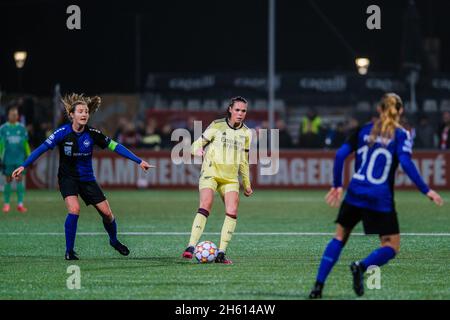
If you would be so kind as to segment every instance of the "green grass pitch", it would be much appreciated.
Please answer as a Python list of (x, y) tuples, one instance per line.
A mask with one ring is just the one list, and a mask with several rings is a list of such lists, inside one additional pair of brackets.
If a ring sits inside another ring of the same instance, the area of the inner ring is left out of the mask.
[[(337, 210), (327, 207), (323, 200), (326, 191), (257, 191), (252, 198), (241, 198), (237, 228), (227, 254), (235, 262), (231, 266), (212, 264), (204, 265), (182, 260), (181, 254), (187, 243), (191, 226), (198, 204), (197, 191), (175, 191), (143, 190), (139, 191), (105, 191), (118, 221), (119, 237), (131, 250), (130, 256), (122, 257), (110, 247), (100, 218), (93, 208), (82, 205), (76, 242), (80, 261), (65, 261), (63, 257), (65, 248), (64, 227), (66, 209), (58, 191), (28, 191), (25, 200), (29, 210), (26, 214), (15, 213), (13, 205), (10, 214), (0, 216), (0, 299), (278, 299), (306, 299), (314, 281), (320, 257), (333, 232)], [(447, 202), (442, 208), (438, 208), (418, 192), (396, 192), (400, 224), (403, 234), (401, 251), (397, 258), (381, 269), (381, 289), (366, 290), (366, 294), (361, 299), (450, 299), (450, 192), (441, 193)], [(325, 287), (324, 299), (356, 299), (351, 287), (351, 278), (348, 266), (351, 261), (364, 257), (380, 244), (377, 237), (354, 235), (346, 246)], [(210, 240), (218, 244), (224, 215), (222, 201), (217, 197), (202, 240)], [(69, 290), (66, 285), (69, 265), (78, 265), (81, 272), (81, 289)], [(354, 233), (362, 233), (359, 225)]]

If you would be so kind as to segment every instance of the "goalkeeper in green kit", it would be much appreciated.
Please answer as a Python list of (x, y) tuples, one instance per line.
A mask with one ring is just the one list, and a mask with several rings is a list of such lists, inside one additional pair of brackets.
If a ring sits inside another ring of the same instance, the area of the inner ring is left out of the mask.
[[(30, 147), (28, 141), (28, 136), (26, 128), (22, 124), (18, 122), (19, 118), (19, 112), (17, 107), (11, 107), (8, 111), (8, 121), (0, 127), (0, 158), (2, 166), (2, 171), (5, 176), (4, 194), (4, 199), (3, 212), (7, 214), (10, 210), (10, 200), (11, 192), (12, 172), (23, 163), (30, 153)], [(19, 178), (16, 183), (17, 194), (18, 198), (17, 205), (17, 210), (23, 213), (27, 211), (23, 203), (25, 188), (22, 178)]]

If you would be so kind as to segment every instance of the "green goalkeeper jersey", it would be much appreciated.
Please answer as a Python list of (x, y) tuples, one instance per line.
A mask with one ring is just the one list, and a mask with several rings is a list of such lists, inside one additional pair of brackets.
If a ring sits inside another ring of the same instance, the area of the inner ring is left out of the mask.
[(0, 155), (3, 165), (19, 165), (23, 163), (26, 158), (30, 153), (30, 149), (28, 141), (28, 134), (26, 128), (22, 124), (18, 123), (11, 123), (7, 122), (0, 127)]

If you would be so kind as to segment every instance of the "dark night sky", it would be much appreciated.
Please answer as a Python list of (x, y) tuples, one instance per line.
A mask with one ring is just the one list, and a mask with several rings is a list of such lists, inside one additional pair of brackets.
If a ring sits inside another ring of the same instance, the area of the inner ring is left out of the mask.
[[(113, 1), (0, 0), (0, 84), (3, 91), (18, 92), (17, 74), (12, 56), (16, 49), (25, 49), (30, 53), (23, 71), (23, 86), (25, 91), (37, 94), (50, 95), (55, 82), (60, 82), (65, 89), (90, 93), (135, 91), (135, 14), (141, 13), (141, 78), (143, 84), (147, 72), (237, 72), (266, 71), (267, 57), (267, 0), (187, 1)], [(399, 72), (401, 55), (402, 19), (408, 0), (373, 1), (357, 0), (316, 0), (317, 4), (337, 28), (354, 50), (371, 58), (371, 71)], [(324, 23), (306, 0), (302, 1), (277, 0), (277, 72), (286, 72), (354, 70), (353, 56)], [(450, 1), (440, 0), (418, 0), (417, 5), (421, 18), (422, 33), (426, 36), (433, 35), (441, 38), (442, 71), (450, 72), (450, 53), (450, 25), (447, 21), (450, 13)], [(69, 31), (66, 27), (66, 7), (71, 4), (79, 4), (82, 12), (82, 31)], [(382, 11), (382, 30), (370, 31), (365, 27), (367, 18), (366, 9), (369, 4), (378, 4)]]

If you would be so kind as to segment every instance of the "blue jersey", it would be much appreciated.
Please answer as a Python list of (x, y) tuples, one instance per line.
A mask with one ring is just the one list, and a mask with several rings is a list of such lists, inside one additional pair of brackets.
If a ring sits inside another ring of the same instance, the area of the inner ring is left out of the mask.
[[(378, 137), (374, 144), (370, 144), (369, 138), (373, 123), (369, 123), (356, 131), (347, 141), (340, 150), (346, 156), (352, 152), (355, 152), (355, 171), (350, 182), (344, 201), (350, 204), (358, 207), (365, 208), (380, 212), (391, 212), (395, 210), (394, 199), (394, 193), (395, 173), (400, 161), (405, 171), (408, 175), (416, 184), (423, 193), (427, 193), (430, 189), (422, 180), (411, 160), (412, 148), (412, 141), (408, 132), (401, 128), (397, 128), (392, 140), (383, 141), (381, 137)], [(335, 171), (335, 187), (338, 174), (342, 174), (342, 168)]]
[(69, 177), (81, 181), (94, 181), (95, 179), (92, 164), (92, 156), (94, 145), (101, 147), (103, 149), (107, 147), (111, 141), (110, 138), (102, 134), (99, 130), (86, 126), (82, 132), (78, 133), (73, 131), (71, 124), (66, 124), (54, 131), (54, 133), (47, 138), (43, 144), (52, 150), (55, 146), (59, 146), (59, 162), (58, 177)]

